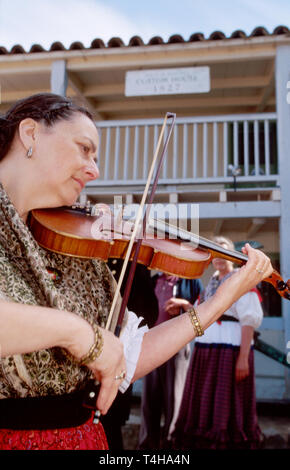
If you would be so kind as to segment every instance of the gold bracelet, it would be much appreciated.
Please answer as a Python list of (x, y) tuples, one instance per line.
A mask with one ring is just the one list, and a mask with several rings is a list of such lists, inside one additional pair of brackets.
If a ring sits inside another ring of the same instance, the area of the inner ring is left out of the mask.
[(81, 359), (77, 361), (79, 365), (86, 365), (91, 362), (92, 362), (99, 357), (103, 349), (103, 337), (100, 328), (96, 325), (92, 325), (95, 335), (95, 340), (93, 344), (86, 355), (84, 355)]
[(196, 336), (202, 336), (204, 333), (204, 331), (201, 325), (199, 317), (198, 317), (196, 309), (193, 307), (186, 311), (189, 316), (194, 329), (196, 334)]

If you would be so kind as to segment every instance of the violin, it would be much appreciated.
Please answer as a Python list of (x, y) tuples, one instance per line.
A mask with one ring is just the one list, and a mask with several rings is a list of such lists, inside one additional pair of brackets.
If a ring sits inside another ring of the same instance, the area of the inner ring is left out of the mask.
[[(167, 113), (161, 131), (136, 219), (135, 225), (118, 220), (111, 225), (112, 217), (108, 212), (99, 211), (91, 215), (86, 208), (85, 212), (68, 208), (33, 210), (30, 216), (30, 224), (32, 233), (39, 244), (46, 249), (67, 255), (85, 258), (96, 258), (106, 261), (111, 257), (124, 259), (123, 267), (120, 276), (106, 326), (109, 327), (128, 261), (132, 260), (114, 335), (119, 336), (137, 262), (142, 263), (149, 269), (154, 269), (181, 277), (192, 279), (201, 277), (204, 271), (210, 263), (213, 257), (221, 257), (242, 265), (247, 262), (247, 258), (244, 254), (227, 250), (214, 243), (196, 236), (187, 232), (178, 230), (177, 236), (172, 239), (171, 235), (176, 234), (176, 228), (168, 225), (164, 226), (164, 237), (153, 236), (146, 233), (147, 221), (147, 212), (143, 215), (142, 226), (140, 226), (142, 213), (148, 193), (168, 119), (172, 119), (158, 164), (149, 199), (147, 200), (148, 208), (152, 204), (161, 168), (172, 132), (176, 117), (175, 113)], [(86, 388), (83, 402), (83, 406), (95, 410), (100, 384), (93, 379)], [(290, 279), (286, 284), (276, 270), (270, 277), (265, 280), (271, 283), (283, 298), (290, 300)], [(98, 422), (100, 412), (96, 410), (94, 422)], [(140, 234), (136, 242), (138, 227)]]
[[(124, 259), (127, 251), (130, 238), (133, 228), (133, 222), (126, 220), (119, 220), (111, 214), (109, 208), (104, 211), (105, 205), (100, 205), (100, 211), (97, 204), (94, 208), (95, 215), (91, 215), (92, 211), (90, 207), (83, 208), (77, 206), (52, 209), (39, 209), (31, 211), (30, 226), (32, 233), (38, 244), (44, 248), (60, 254), (82, 258), (93, 259), (99, 259), (107, 262), (109, 258)], [(191, 279), (200, 278), (211, 262), (213, 258), (222, 258), (233, 262), (241, 266), (247, 262), (247, 256), (240, 252), (229, 250), (209, 240), (173, 226), (165, 222), (151, 220), (148, 225), (149, 231), (142, 235), (141, 246), (138, 253), (137, 262), (142, 264), (151, 270), (156, 270), (183, 278)], [(263, 281), (271, 283), (281, 297), (290, 300), (290, 279), (285, 283), (277, 271), (273, 271), (272, 275)], [(136, 244), (135, 240), (130, 258), (132, 262)]]

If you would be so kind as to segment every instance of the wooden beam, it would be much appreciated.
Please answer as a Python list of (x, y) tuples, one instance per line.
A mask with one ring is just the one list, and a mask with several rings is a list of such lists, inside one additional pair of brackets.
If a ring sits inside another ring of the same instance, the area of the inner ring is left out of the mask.
[(125, 89), (124, 83), (119, 83), (117, 84), (105, 84), (91, 85), (84, 87), (83, 93), (84, 92), (85, 97), (94, 96), (98, 97), (105, 96), (110, 96), (114, 95), (116, 96), (120, 95), (123, 96), (124, 94), (124, 87)]
[(232, 45), (226, 48), (224, 44), (211, 43), (211, 48), (206, 41), (198, 44), (198, 48), (194, 43), (178, 45), (178, 47), (163, 45), (155, 48), (140, 47), (132, 49), (118, 48), (118, 51), (112, 49), (106, 50), (101, 50), (98, 55), (83, 54), (83, 57), (68, 59), (68, 70), (73, 71), (98, 70), (108, 70), (117, 69), (124, 70), (150, 68), (170, 66), (174, 67), (205, 64), (210, 65), (216, 63), (230, 63), (244, 61), (252, 61), (274, 59), (276, 48), (274, 43), (265, 43), (254, 46), (252, 44)]
[(0, 56), (0, 76), (18, 75), (27, 74), (47, 73), (50, 74), (51, 72), (52, 57), (48, 60), (43, 60), (36, 63), (28, 61), (19, 60), (16, 62), (11, 62), (1, 63), (1, 57), (7, 57), (5, 56)]
[(94, 118), (99, 120), (104, 119), (102, 115), (96, 111), (95, 105), (93, 101), (85, 96), (83, 92), (84, 88), (84, 86), (80, 79), (76, 73), (69, 72), (68, 75), (68, 83), (69, 85), (87, 109), (93, 114)]
[[(95, 109), (95, 104), (88, 98), (93, 97), (124, 96), (124, 83), (112, 84), (102, 84), (85, 86), (76, 73), (68, 72), (68, 78), (67, 95), (72, 96), (79, 96), (88, 107)], [(266, 86), (269, 82), (269, 77), (256, 76), (254, 77), (230, 77), (223, 79), (213, 79), (211, 82), (211, 89), (229, 89), (258, 87), (260, 88)], [(19, 90), (12, 90), (2, 89), (2, 103), (6, 102), (10, 103), (39, 92), (49, 92), (50, 88), (41, 88)]]
[(275, 92), (275, 61), (273, 61), (271, 65), (268, 81), (268, 82), (261, 94), (259, 106), (258, 104), (257, 108), (257, 112), (263, 112), (265, 109), (271, 96), (273, 96)]
[[(4, 103), (11, 103), (23, 98), (30, 96), (36, 93), (40, 93), (51, 92), (51, 88), (36, 88), (32, 89), (16, 90), (8, 90), (2, 87), (1, 92), (1, 102)], [(67, 95), (70, 96), (77, 96), (79, 92), (76, 92), (76, 88), (71, 85), (70, 81), (68, 81), (67, 91)]]
[(68, 75), (68, 82), (69, 84), (75, 91), (80, 97), (84, 99), (85, 97), (83, 94), (84, 86), (77, 74), (72, 72), (69, 72)]
[(33, 89), (21, 90), (7, 91), (7, 89), (2, 89), (1, 98), (1, 102), (4, 103), (12, 103), (20, 99), (25, 98), (32, 95), (36, 93), (40, 93), (51, 92), (50, 88), (41, 88)]
[(253, 218), (251, 222), (251, 224), (247, 232), (247, 238), (250, 239), (254, 236), (255, 236), (257, 232), (261, 229), (264, 224), (265, 224), (266, 220), (262, 218)]
[(211, 79), (211, 89), (229, 89), (250, 88), (260, 88), (266, 86), (268, 82), (268, 76), (260, 76), (255, 76), (234, 77), (216, 78)]
[(176, 110), (181, 108), (184, 109), (188, 108), (192, 109), (197, 108), (223, 107), (230, 106), (228, 107), (244, 106), (257, 106), (261, 100), (259, 96), (216, 97), (214, 98), (209, 97), (205, 98), (192, 98), (192, 94), (190, 98), (172, 98), (171, 96), (166, 99), (158, 99), (157, 95), (149, 99), (147, 96), (146, 99), (142, 98), (129, 100), (128, 99), (112, 101), (101, 102), (96, 105), (96, 110), (101, 113), (113, 112), (126, 110), (129, 111), (139, 110), (145, 107), (151, 110), (163, 110), (171, 109), (173, 113)]
[(215, 222), (213, 232), (214, 236), (216, 236), (220, 235), (222, 228), (222, 227), (224, 220), (222, 219), (217, 219)]

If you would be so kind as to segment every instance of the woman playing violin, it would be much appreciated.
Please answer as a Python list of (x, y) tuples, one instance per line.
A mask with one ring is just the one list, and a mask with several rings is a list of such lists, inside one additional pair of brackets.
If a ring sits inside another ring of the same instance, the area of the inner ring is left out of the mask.
[(99, 137), (93, 118), (86, 110), (63, 97), (47, 93), (32, 96), (16, 103), (0, 120), (0, 215), (1, 219), (0, 238), (0, 334), (1, 356), (0, 385), (0, 449), (107, 449), (107, 444), (101, 423), (94, 424), (92, 411), (82, 407), (82, 393), (89, 380), (96, 378), (101, 384), (96, 406), (103, 415), (107, 412), (119, 389), (124, 391), (130, 384), (166, 361), (186, 344), (216, 321), (236, 300), (273, 272), (270, 261), (263, 253), (246, 245), (243, 252), (248, 255), (248, 261), (240, 270), (223, 283), (212, 297), (196, 308), (150, 330), (138, 328), (139, 320), (132, 312), (126, 311), (119, 339), (105, 326), (115, 287), (111, 273), (103, 261), (71, 257), (46, 250), (38, 245), (29, 228), (29, 215), (33, 209), (57, 207), (74, 204), (85, 184), (99, 176), (96, 159)]

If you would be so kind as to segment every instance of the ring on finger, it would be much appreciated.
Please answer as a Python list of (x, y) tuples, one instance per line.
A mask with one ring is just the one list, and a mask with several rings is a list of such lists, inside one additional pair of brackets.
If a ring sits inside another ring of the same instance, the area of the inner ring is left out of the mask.
[(260, 274), (263, 274), (264, 272), (264, 270), (256, 268), (255, 267), (256, 271)]
[(122, 380), (124, 379), (126, 375), (126, 371), (124, 369), (120, 374), (120, 375), (115, 376), (115, 380)]

